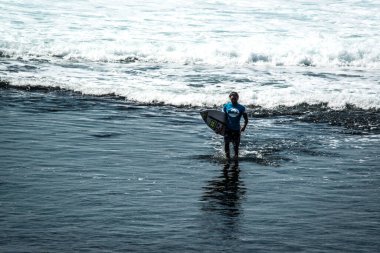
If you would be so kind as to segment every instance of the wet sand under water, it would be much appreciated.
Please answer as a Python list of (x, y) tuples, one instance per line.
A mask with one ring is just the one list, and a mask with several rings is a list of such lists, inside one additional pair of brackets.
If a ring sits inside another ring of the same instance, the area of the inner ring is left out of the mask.
[(380, 134), (351, 134), (343, 127), (305, 122), (291, 116), (252, 117), (247, 131), (242, 137), (240, 163), (227, 163), (223, 157), (222, 138), (213, 134), (203, 123), (197, 110), (162, 106), (143, 106), (112, 99), (83, 96), (57, 92), (31, 92), (9, 89), (0, 91), (0, 143), (0, 252), (60, 252), (64, 251), (157, 252), (219, 252), (224, 251), (245, 252), (377, 252), (380, 248), (378, 239), (380, 215), (380, 181), (379, 162)]

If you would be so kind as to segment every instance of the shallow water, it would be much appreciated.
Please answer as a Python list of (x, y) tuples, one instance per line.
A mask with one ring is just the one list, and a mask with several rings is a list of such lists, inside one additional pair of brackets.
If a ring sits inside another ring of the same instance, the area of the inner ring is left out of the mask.
[(225, 163), (222, 152), (222, 139), (207, 129), (196, 110), (163, 106), (145, 106), (128, 103), (122, 100), (82, 96), (68, 92), (29, 92), (3, 88), (0, 92), (1, 153), (0, 188), (1, 219), (0, 248), (2, 252), (60, 252), (64, 251), (155, 252), (170, 252), (182, 250), (188, 252), (215, 252), (226, 251), (247, 252), (292, 252), (296, 251), (319, 252), (376, 252), (380, 247), (378, 240), (380, 214), (379, 187), (379, 134), (350, 134), (342, 127), (304, 122), (297, 117), (275, 116), (252, 118), (247, 131), (242, 138), (241, 158), (239, 163)]

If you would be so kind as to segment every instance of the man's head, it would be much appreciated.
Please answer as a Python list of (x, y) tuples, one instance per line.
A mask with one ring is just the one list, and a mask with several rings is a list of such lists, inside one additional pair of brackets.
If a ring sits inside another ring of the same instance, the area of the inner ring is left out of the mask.
[(235, 104), (236, 104), (239, 98), (239, 96), (237, 92), (231, 92), (229, 95), (229, 97), (232, 103)]

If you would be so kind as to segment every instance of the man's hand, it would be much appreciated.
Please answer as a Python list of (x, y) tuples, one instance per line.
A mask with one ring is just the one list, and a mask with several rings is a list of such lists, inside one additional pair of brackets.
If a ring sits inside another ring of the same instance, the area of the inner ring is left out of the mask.
[(246, 127), (248, 124), (248, 116), (246, 112), (244, 112), (243, 115), (244, 121), (245, 119), (244, 125), (241, 129), (241, 132), (244, 132)]

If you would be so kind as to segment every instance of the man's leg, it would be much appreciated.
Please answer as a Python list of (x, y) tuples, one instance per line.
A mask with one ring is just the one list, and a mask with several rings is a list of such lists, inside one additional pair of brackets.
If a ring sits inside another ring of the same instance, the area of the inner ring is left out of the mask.
[(230, 149), (229, 145), (230, 147), (230, 142), (229, 140), (225, 140), (225, 146), (224, 144), (225, 154), (227, 159), (230, 159)]
[(230, 141), (231, 137), (229, 132), (226, 132), (224, 136), (224, 146), (225, 154), (227, 159), (230, 159)]
[(239, 155), (239, 151), (240, 139), (240, 132), (236, 132), (235, 134), (234, 132), (233, 139), (234, 155), (234, 159), (237, 160)]
[(235, 160), (238, 159), (239, 151), (239, 143), (237, 142), (233, 142), (234, 152), (234, 158)]

